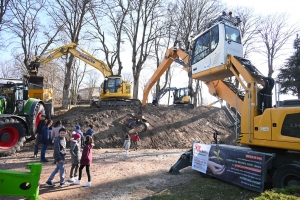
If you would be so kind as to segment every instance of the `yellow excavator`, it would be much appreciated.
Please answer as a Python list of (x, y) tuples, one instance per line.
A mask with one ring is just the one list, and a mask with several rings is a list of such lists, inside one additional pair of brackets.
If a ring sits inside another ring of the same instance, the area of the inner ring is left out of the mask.
[(159, 92), (159, 93), (153, 95), (153, 99), (152, 104), (153, 106), (157, 106), (159, 104), (159, 100), (168, 92), (174, 91), (173, 92), (173, 105), (171, 106), (178, 108), (194, 108), (194, 106), (195, 105), (191, 104), (190, 97), (188, 93), (188, 88), (186, 87), (181, 88), (171, 87), (167, 87)]
[(93, 100), (92, 105), (98, 105), (99, 107), (120, 106), (140, 106), (141, 104), (140, 100), (136, 99), (132, 99), (132, 94), (131, 83), (122, 80), (122, 77), (118, 75), (113, 75), (112, 70), (102, 61), (97, 59), (93, 56), (84, 50), (77, 48), (78, 44), (72, 42), (68, 44), (58, 48), (52, 50), (47, 53), (45, 57), (37, 56), (34, 58), (30, 65), (30, 75), (37, 75), (40, 66), (49, 62), (64, 55), (70, 54), (88, 64), (92, 66), (101, 72), (105, 76), (104, 82), (101, 86), (100, 92), (100, 96), (99, 100)]
[[(243, 57), (243, 48), (240, 31), (237, 27), (241, 21), (239, 17), (232, 17), (232, 11), (228, 14), (224, 12), (219, 16), (206, 25), (204, 30), (196, 34), (190, 42), (189, 53), (175, 46), (167, 50), (163, 61), (148, 82), (145, 89), (142, 104), (145, 105), (150, 89), (158, 79), (173, 62), (181, 63), (191, 78), (203, 81), (208, 87), (210, 94), (227, 102), (240, 116), (240, 122), (235, 123), (238, 131), (238, 142), (243, 146), (236, 146), (216, 144), (192, 144), (194, 148), (183, 154), (179, 160), (170, 168), (170, 173), (179, 173), (180, 169), (189, 166), (202, 166), (205, 171), (199, 171), (255, 191), (263, 191), (265, 182), (272, 182), (274, 187), (280, 188), (291, 185), (300, 185), (300, 112), (299, 101), (290, 101), (281, 105), (273, 106), (272, 101), (272, 90), (275, 83), (274, 79), (263, 75), (251, 62)], [(222, 176), (209, 169), (210, 158), (220, 156), (223, 162)], [(242, 90), (230, 81), (233, 76), (238, 81)], [(205, 160), (192, 160), (200, 154), (204, 156)], [(213, 151), (206, 151), (205, 147), (213, 149)], [(207, 157), (211, 153), (215, 156)]]

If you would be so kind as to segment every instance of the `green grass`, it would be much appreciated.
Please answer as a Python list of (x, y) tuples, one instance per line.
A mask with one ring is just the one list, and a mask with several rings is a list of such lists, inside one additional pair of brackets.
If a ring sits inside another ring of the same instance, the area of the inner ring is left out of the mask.
[(248, 190), (226, 182), (217, 179), (205, 178), (201, 178), (187, 184), (177, 187), (164, 190), (157, 194), (147, 198), (144, 200), (196, 200), (240, 200), (270, 200), (268, 199), (277, 200), (293, 200), (300, 199), (300, 187), (294, 187), (283, 189), (275, 189), (266, 191), (262, 194)]

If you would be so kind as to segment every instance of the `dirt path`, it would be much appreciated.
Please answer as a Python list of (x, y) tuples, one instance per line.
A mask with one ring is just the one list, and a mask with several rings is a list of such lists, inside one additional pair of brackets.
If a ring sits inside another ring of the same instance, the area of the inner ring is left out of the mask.
[[(91, 168), (92, 180), (92, 187), (87, 188), (76, 185), (72, 185), (62, 188), (58, 186), (51, 188), (45, 187), (41, 184), (39, 199), (105, 199), (119, 200), (130, 199), (141, 199), (168, 188), (189, 182), (200, 177), (199, 173), (193, 170), (189, 167), (182, 170), (180, 175), (170, 175), (168, 172), (171, 166), (179, 159), (180, 155), (188, 149), (155, 150), (151, 149), (146, 149), (130, 152), (130, 157), (126, 159), (124, 150), (119, 148), (114, 149), (94, 149), (93, 154), (93, 164)], [(25, 168), (26, 163), (36, 161), (31, 156), (33, 152), (22, 152), (13, 156), (0, 158), (0, 169), (11, 169), (21, 171), (26, 171)], [(43, 185), (55, 166), (50, 162), (43, 165), (40, 183)], [(84, 184), (88, 179), (84, 170), (82, 181)], [(59, 176), (57, 175), (54, 181), (59, 186)], [(70, 169), (69, 155), (67, 158), (67, 169)], [(46, 155), (49, 159), (53, 152), (49, 150)], [(5, 198), (0, 199), (21, 199), (12, 197)], [(67, 178), (70, 176), (67, 172)]]

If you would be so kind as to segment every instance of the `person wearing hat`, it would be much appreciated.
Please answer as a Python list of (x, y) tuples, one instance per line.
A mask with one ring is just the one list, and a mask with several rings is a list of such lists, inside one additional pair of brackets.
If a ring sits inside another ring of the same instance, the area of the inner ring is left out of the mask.
[[(78, 133), (74, 133), (76, 134), (73, 134), (71, 139), (70, 142), (70, 148), (71, 160), (71, 164), (70, 177), (69, 181), (73, 182), (78, 179), (77, 174), (78, 169), (81, 156), (81, 135)], [(74, 170), (74, 174), (73, 172)]]
[(82, 149), (84, 146), (84, 136), (82, 130), (81, 132), (81, 127), (82, 126), (78, 125), (77, 124), (75, 132), (80, 134), (81, 136), (81, 144), (80, 142)]
[(34, 154), (33, 158), (37, 158), (39, 143), (40, 145), (40, 139), (42, 132), (42, 130), (45, 124), (46, 124), (46, 120), (45, 117), (47, 117), (43, 114), (41, 115), (40, 116), (40, 122), (39, 120), (38, 125), (36, 131), (36, 138), (34, 150)]

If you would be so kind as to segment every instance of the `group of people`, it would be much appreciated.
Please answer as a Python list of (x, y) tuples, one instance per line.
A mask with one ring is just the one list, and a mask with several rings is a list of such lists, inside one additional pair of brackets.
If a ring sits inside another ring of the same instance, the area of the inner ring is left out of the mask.
[(138, 137), (138, 132), (135, 132), (134, 134), (130, 136), (129, 134), (126, 134), (125, 139), (123, 146), (126, 152), (126, 157), (129, 157), (129, 152), (131, 144), (131, 140), (133, 144), (133, 147), (134, 151), (138, 149), (138, 143), (140, 140), (139, 135)]
[[(36, 131), (36, 141), (34, 151), (34, 158), (37, 158), (39, 144), (42, 144), (40, 162), (48, 162), (45, 156), (48, 147), (52, 142), (54, 151), (53, 155), (54, 159), (54, 164), (56, 164), (56, 168), (54, 170), (51, 174), (46, 182), (46, 186), (55, 186), (52, 181), (58, 172), (60, 176), (60, 187), (68, 186), (70, 181), (74, 184), (81, 184), (82, 171), (85, 167), (88, 178), (88, 182), (83, 185), (88, 187), (91, 186), (90, 166), (92, 163), (92, 149), (94, 145), (93, 134), (93, 126), (89, 124), (89, 128), (87, 132), (82, 132), (80, 125), (77, 125), (75, 131), (72, 132), (72, 137), (70, 140), (70, 145), (71, 165), (69, 182), (65, 180), (65, 173), (66, 171), (65, 160), (67, 152), (66, 149), (66, 130), (63, 125), (61, 121), (57, 121), (52, 128), (53, 121), (45, 119), (45, 115), (41, 115)], [(127, 157), (129, 156), (129, 152), (131, 145), (131, 140), (134, 151), (138, 149), (138, 143), (140, 139), (137, 131), (132, 135), (126, 134), (126, 135), (123, 147), (125, 148)]]
[[(65, 175), (66, 169), (65, 165), (66, 149), (66, 130), (63, 126), (61, 121), (57, 121), (52, 128), (53, 121), (45, 119), (45, 115), (41, 115), (36, 131), (36, 141), (34, 151), (34, 158), (37, 158), (39, 144), (42, 144), (40, 162), (48, 162), (48, 159), (45, 158), (45, 154), (49, 145), (52, 143), (54, 152), (53, 151), (54, 164), (56, 164), (56, 167), (46, 182), (46, 186), (55, 186), (52, 181), (57, 173), (59, 172), (60, 176), (60, 186), (63, 187), (69, 185), (69, 182), (65, 180)], [(70, 173), (70, 177), (69, 181), (73, 182), (73, 184), (81, 184), (82, 171), (85, 167), (89, 181), (82, 186), (91, 186), (90, 166), (92, 162), (92, 149), (94, 145), (93, 134), (93, 126), (89, 124), (89, 130), (84, 133), (79, 129), (81, 129), (80, 125), (76, 125), (76, 130), (72, 132), (72, 137), (70, 141), (71, 168)], [(79, 176), (76, 175), (79, 170)]]
[[(82, 172), (83, 168), (86, 168), (86, 172), (88, 177), (88, 181), (83, 186), (87, 187), (91, 186), (90, 166), (92, 163), (92, 149), (94, 145), (94, 141), (92, 136), (88, 135), (85, 137), (83, 150), (81, 153), (81, 140), (82, 136), (76, 131), (72, 136), (70, 143), (71, 164), (70, 177), (69, 181), (77, 185), (81, 185)], [(64, 187), (69, 185), (69, 182), (65, 180), (65, 168), (66, 146), (66, 140), (65, 138), (66, 134), (66, 129), (62, 127), (59, 131), (59, 136), (55, 138), (54, 143), (54, 153), (53, 155), (56, 163), (56, 167), (46, 182), (46, 186), (55, 186), (52, 181), (57, 173), (59, 172), (60, 178), (60, 187)], [(79, 176), (77, 176), (78, 169), (79, 167)]]

